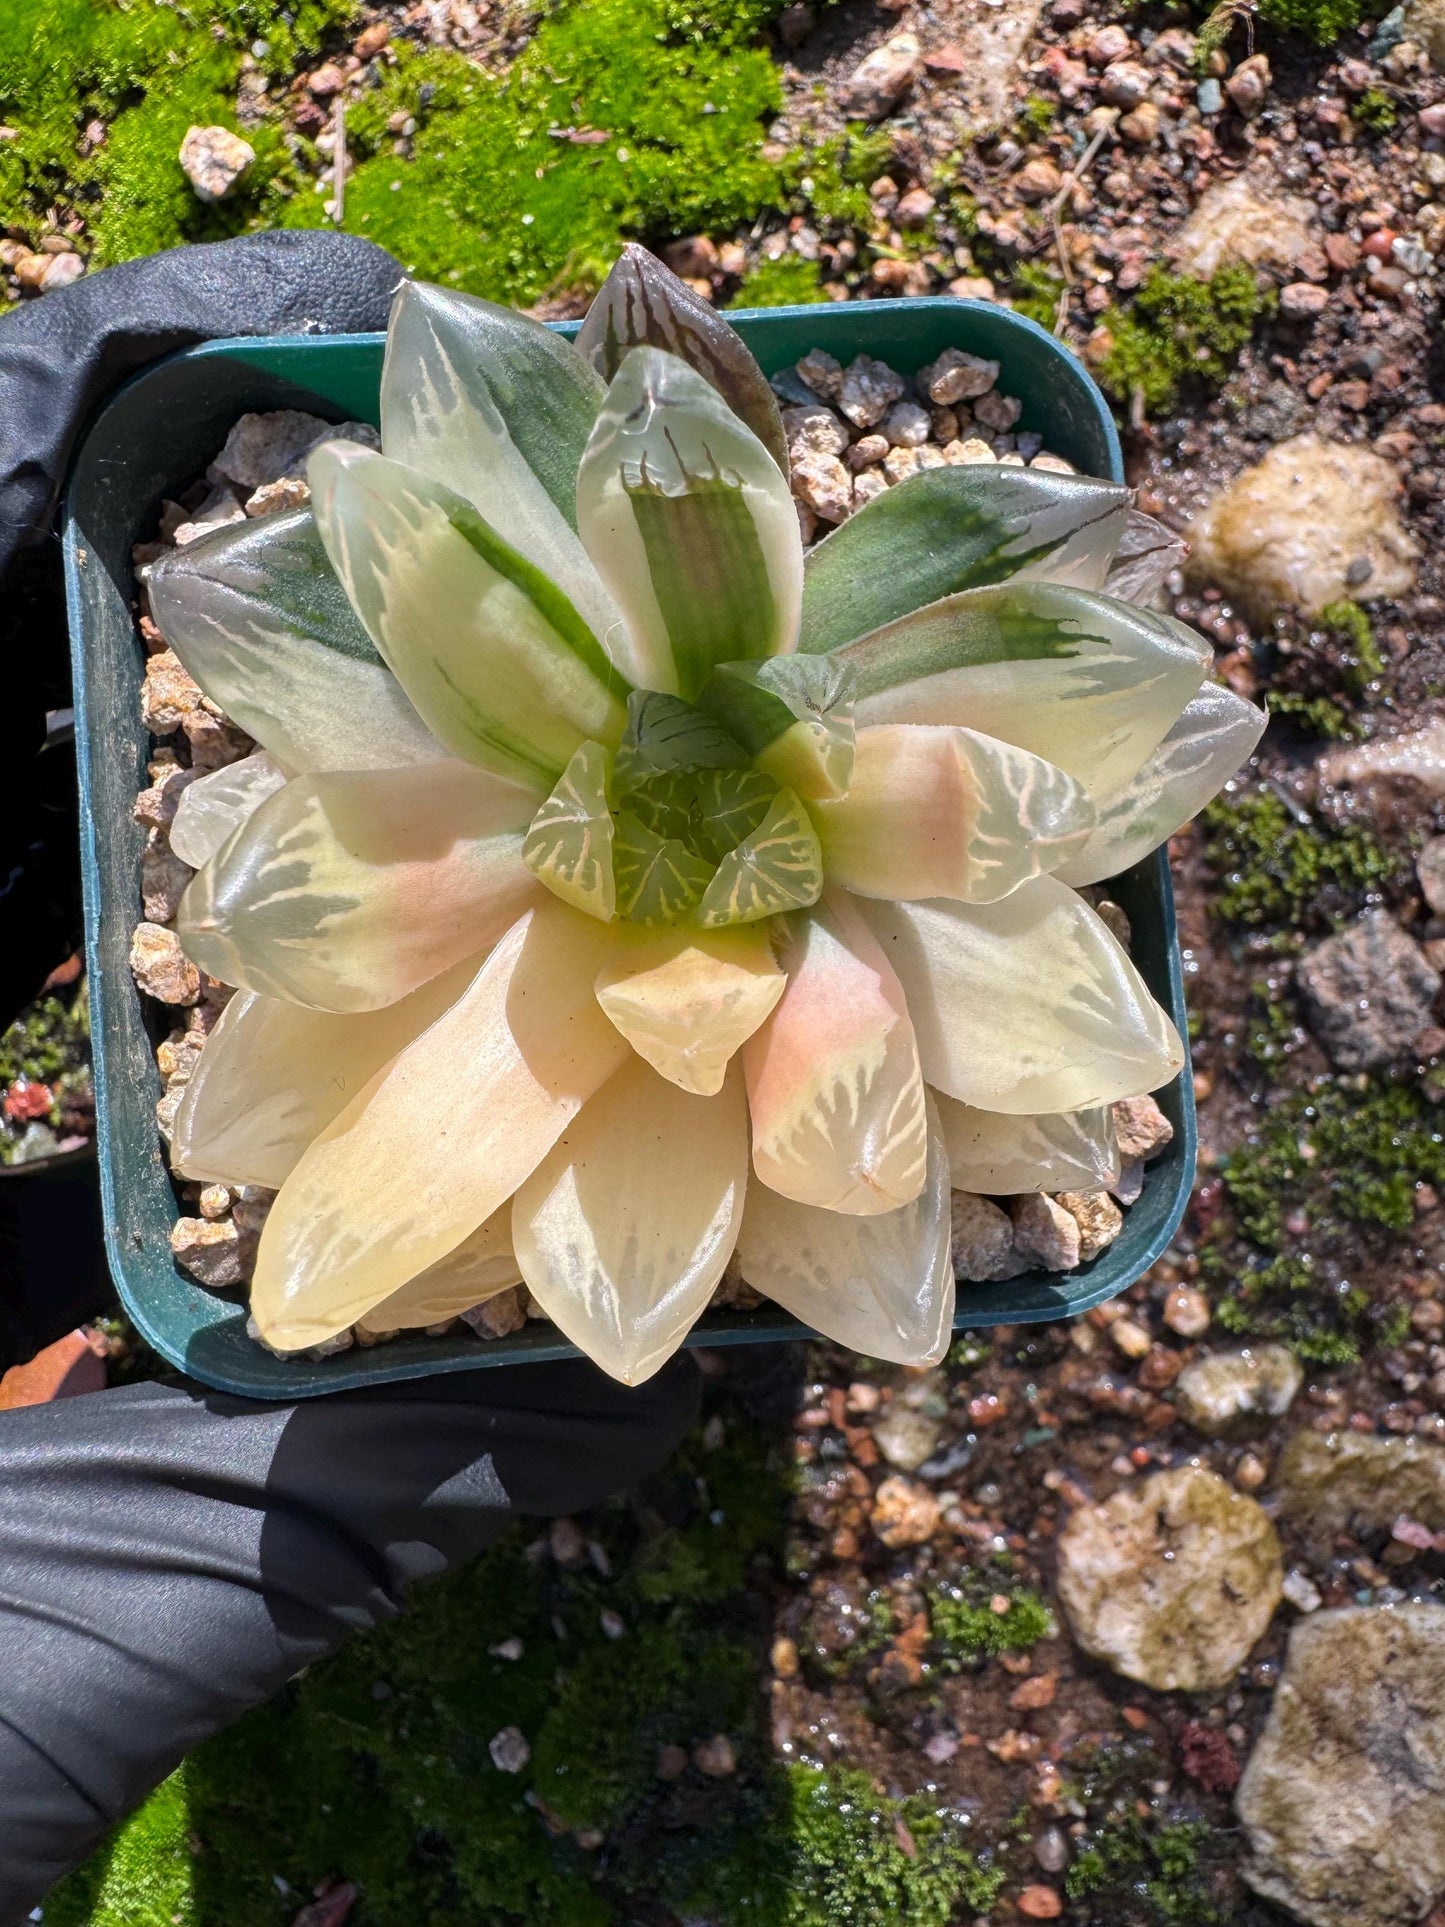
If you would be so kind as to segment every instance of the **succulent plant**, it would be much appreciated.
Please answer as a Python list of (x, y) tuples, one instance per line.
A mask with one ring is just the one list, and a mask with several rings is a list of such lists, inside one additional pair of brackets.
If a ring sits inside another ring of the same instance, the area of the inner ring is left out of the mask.
[(256, 1253), (251, 1308), (264, 1341), (281, 1350), (446, 1319), (520, 1280), (563, 1333), (616, 1378), (642, 1381), (678, 1347), (734, 1259), (756, 1289), (845, 1345), (914, 1364), (941, 1356), (951, 1327), (950, 1179), (1012, 1191), (1104, 1184), (1117, 1168), (1107, 1106), (1171, 1080), (1186, 1052), (1124, 950), (1078, 890), (1135, 862), (1180, 826), (1246, 757), (1264, 718), (1206, 676), (1210, 647), (1186, 626), (1104, 592), (1108, 580), (1138, 592), (1159, 579), (1124, 488), (1010, 466), (934, 468), (887, 491), (804, 556), (773, 392), (735, 332), (648, 256), (628, 250), (572, 343), (518, 313), (433, 287), (404, 285), (390, 321), (381, 391), (382, 453), (332, 441), (310, 457), (312, 507), (199, 539), (153, 569), (151, 605), (166, 639), (205, 692), (262, 747), (184, 792), (173, 847), (196, 866), (176, 926), (195, 963), (238, 989), (207, 1044), (174, 1122), (173, 1167), (189, 1178), (280, 1187)]

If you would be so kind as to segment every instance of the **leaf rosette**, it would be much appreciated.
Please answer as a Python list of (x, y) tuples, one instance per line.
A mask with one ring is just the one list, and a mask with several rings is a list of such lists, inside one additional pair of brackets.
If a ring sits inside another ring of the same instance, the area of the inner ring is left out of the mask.
[(1107, 1105), (1173, 1079), (1186, 1051), (1125, 952), (1079, 891), (1137, 861), (1182, 825), (1248, 756), (1264, 724), (1259, 711), (1205, 679), (1212, 654), (1198, 634), (1144, 607), (1173, 548), (1150, 540), (1120, 486), (1011, 466), (928, 470), (880, 495), (804, 556), (769, 384), (736, 335), (649, 256), (629, 248), (573, 346), (525, 316), (435, 287), (404, 285), (391, 318), (381, 392), (382, 452), (329, 442), (310, 457), (311, 508), (206, 536), (154, 567), (151, 606), (167, 641), (204, 691), (258, 740), (256, 755), (187, 789), (174, 846), (199, 866), (176, 921), (189, 956), (238, 991), (207, 1044), (174, 1121), (173, 1164), (183, 1177), (279, 1188), (257, 1250), (251, 1305), (262, 1338), (280, 1351), (314, 1347), (357, 1323), (375, 1331), (434, 1324), (520, 1281), (564, 1334), (617, 1379), (639, 1383), (677, 1349), (734, 1260), (755, 1288), (844, 1345), (914, 1365), (941, 1357), (951, 1329), (950, 1178), (1004, 1177), (1014, 1193), (1108, 1180)]

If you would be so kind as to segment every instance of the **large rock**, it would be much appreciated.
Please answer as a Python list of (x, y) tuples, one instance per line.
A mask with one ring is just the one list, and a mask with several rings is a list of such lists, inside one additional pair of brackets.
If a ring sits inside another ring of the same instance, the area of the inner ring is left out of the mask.
[(921, 49), (916, 34), (906, 32), (897, 34), (862, 60), (841, 87), (839, 98), (844, 113), (868, 120), (882, 119), (892, 112), (910, 91), (921, 70)]
[(1385, 1532), (1403, 1515), (1436, 1532), (1445, 1531), (1445, 1448), (1414, 1435), (1375, 1436), (1345, 1431), (1330, 1434), (1302, 1431), (1290, 1440), (1279, 1460), (1275, 1486), (1281, 1515), (1305, 1530), (1318, 1550), (1327, 1552), (1338, 1534)]
[(1225, 262), (1240, 262), (1259, 267), (1286, 271), (1290, 280), (1302, 259), (1319, 246), (1321, 235), (1315, 208), (1308, 200), (1265, 191), (1244, 174), (1216, 182), (1207, 190), (1167, 250), (1174, 266), (1181, 272), (1207, 280)]
[(1445, 0), (1412, 0), (1406, 11), (1405, 30), (1408, 37), (1423, 47), (1433, 67), (1440, 72), (1445, 72)]
[(1191, 1361), (1180, 1374), (1174, 1388), (1174, 1401), (1182, 1416), (1198, 1430), (1210, 1436), (1224, 1436), (1287, 1412), (1301, 1386), (1303, 1371), (1293, 1353), (1281, 1344), (1268, 1343), (1236, 1350), (1205, 1353)]
[(1402, 596), (1413, 584), (1417, 546), (1396, 515), (1399, 478), (1390, 463), (1368, 447), (1332, 443), (1305, 433), (1275, 447), (1211, 501), (1190, 528), (1192, 578), (1219, 586), (1258, 618), (1270, 615), (1279, 604), (1292, 604), (1313, 613), (1358, 591), (1372, 598)]
[(1216, 1689), (1227, 1684), (1267, 1626), (1281, 1595), (1283, 1568), (1279, 1538), (1262, 1508), (1211, 1471), (1187, 1464), (1125, 1487), (1103, 1503), (1079, 1508), (1069, 1520), (1058, 1544), (1058, 1591), (1078, 1645), (1119, 1672), (1158, 1690)]
[(1445, 1888), (1445, 1609), (1411, 1605), (1319, 1612), (1299, 1622), (1291, 1633), (1284, 1675), (1237, 1793), (1237, 1808), (1253, 1851), (1244, 1873), (1255, 1890), (1315, 1927), (1402, 1927), (1421, 1919)]
[(255, 161), (255, 150), (231, 130), (217, 125), (189, 127), (179, 150), (180, 164), (198, 199), (211, 205), (225, 198)]
[(1301, 959), (1296, 974), (1312, 1028), (1337, 1068), (1350, 1071), (1384, 1068), (1405, 1053), (1428, 1022), (1442, 980), (1417, 944), (1383, 908), (1368, 911), (1354, 925), (1322, 942)]
[(1433, 718), (1420, 729), (1326, 752), (1317, 765), (1321, 777), (1328, 783), (1364, 783), (1376, 778), (1393, 778), (1416, 782), (1431, 794), (1445, 794), (1445, 719)]
[(1042, 10), (1042, 0), (1010, 0), (1002, 7), (974, 1), (955, 41), (961, 56), (961, 70), (949, 104), (956, 103), (972, 136), (1012, 121), (1017, 109), (1015, 86), (1025, 48), (1033, 36)]

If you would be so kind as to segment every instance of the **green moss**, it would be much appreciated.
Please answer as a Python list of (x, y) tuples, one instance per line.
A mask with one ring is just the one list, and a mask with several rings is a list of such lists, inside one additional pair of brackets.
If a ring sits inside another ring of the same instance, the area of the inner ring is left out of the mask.
[(1356, 124), (1370, 133), (1382, 135), (1391, 131), (1397, 124), (1399, 117), (1398, 103), (1391, 93), (1380, 87), (1371, 87), (1350, 103), (1350, 114)]
[(1206, 836), (1205, 856), (1220, 881), (1209, 902), (1212, 913), (1224, 920), (1254, 928), (1274, 924), (1300, 925), (1308, 918), (1338, 919), (1357, 908), (1366, 894), (1390, 882), (1398, 872), (1398, 860), (1360, 825), (1337, 829), (1323, 822), (1298, 823), (1275, 792), (1262, 787), (1237, 797), (1216, 798), (1200, 816)]
[(1017, 265), (1008, 282), (1008, 293), (1013, 309), (1052, 331), (1055, 325), (1059, 302), (1066, 290), (1065, 284), (1060, 276), (1039, 262), (1025, 261)]
[(1112, 340), (1097, 369), (1103, 383), (1122, 404), (1139, 392), (1147, 415), (1161, 415), (1173, 408), (1184, 385), (1218, 388), (1227, 378), (1237, 353), (1250, 339), (1257, 321), (1271, 306), (1274, 296), (1262, 291), (1251, 267), (1232, 263), (1221, 266), (1208, 281), (1172, 274), (1161, 267), (1152, 268), (1128, 308), (1108, 312), (1102, 321)]
[(1057, 121), (1059, 113), (1058, 103), (1050, 97), (1038, 94), (1030, 94), (1025, 100), (1018, 114), (1016, 124), (1026, 140), (1037, 139), (1048, 133)]
[[(781, 1919), (790, 1927), (943, 1927), (962, 1914), (982, 1914), (992, 1906), (1005, 1880), (1002, 1871), (985, 1866), (964, 1843), (960, 1830), (920, 1799), (896, 1800), (879, 1795), (863, 1772), (796, 1766), (790, 1770), (788, 1897)], [(914, 1851), (906, 1853), (899, 1828), (906, 1828)]]
[[(955, 1672), (1006, 1652), (1025, 1651), (1057, 1630), (1046, 1602), (1030, 1589), (1007, 1585), (1005, 1576), (993, 1567), (968, 1571), (956, 1582), (933, 1590), (928, 1596), (927, 1607), (933, 1640), (940, 1649), (939, 1670)], [(994, 1601), (1007, 1599), (1006, 1611), (996, 1611)]]
[[(747, 7), (713, 9), (713, 26), (701, 40), (675, 34), (665, 0), (572, 0), (545, 18), (530, 44), (502, 81), (486, 75), (460, 55), (402, 49), (359, 134), (378, 143), (347, 182), (346, 226), (388, 247), (416, 274), (504, 300), (529, 302), (555, 286), (591, 290), (601, 280), (623, 237), (728, 230), (783, 198), (783, 175), (761, 155), (762, 121), (781, 105), (777, 74), (767, 51), (751, 43), (757, 10)], [(403, 110), (418, 120), (410, 161), (397, 160), (379, 134), (389, 113)], [(301, 194), (290, 205), (288, 220), (305, 226), (323, 220), (319, 197)], [(570, 134), (597, 134), (599, 141), (576, 143)]]
[[(1258, 18), (1273, 28), (1302, 35), (1320, 46), (1328, 46), (1363, 22), (1388, 10), (1390, 0), (1258, 0)], [(1240, 22), (1256, 10), (1242, 0), (1196, 0), (1196, 12), (1204, 16), (1199, 31), (1201, 72), (1210, 52), (1228, 43)]]
[(1359, 603), (1347, 598), (1330, 603), (1320, 612), (1319, 621), (1324, 628), (1351, 646), (1353, 653), (1353, 666), (1358, 678), (1356, 688), (1362, 688), (1384, 671), (1384, 663), (1368, 613)]
[(774, 307), (822, 302), (827, 299), (822, 289), (819, 264), (789, 253), (775, 260), (762, 260), (744, 277), (730, 305), (740, 307)]
[(163, 1782), (142, 1808), (117, 1830), (107, 1847), (45, 1903), (45, 1927), (209, 1927), (196, 1910), (194, 1866), (189, 1846), (190, 1811), (184, 1765)]
[[(1321, 1257), (1353, 1227), (1402, 1233), (1413, 1224), (1415, 1186), (1445, 1184), (1445, 1139), (1439, 1115), (1414, 1086), (1360, 1080), (1357, 1087), (1325, 1082), (1315, 1091), (1294, 1094), (1273, 1107), (1255, 1132), (1221, 1167), (1229, 1220), (1215, 1231), (1204, 1250), (1206, 1280), (1224, 1290), (1216, 1312), (1223, 1328), (1242, 1334), (1278, 1338), (1315, 1363), (1332, 1365), (1353, 1362), (1364, 1350), (1391, 1345), (1395, 1306), (1376, 1303), (1359, 1284), (1333, 1276)], [(1247, 1241), (1241, 1251), (1232, 1233)]]
[(891, 152), (891, 136), (886, 129), (851, 122), (843, 133), (831, 137), (797, 157), (790, 177), (817, 222), (826, 227), (868, 229), (873, 219), (873, 209), (867, 188), (888, 169)]
[(1216, 1838), (1204, 1821), (1147, 1822), (1134, 1813), (1108, 1820), (1085, 1837), (1066, 1876), (1065, 1888), (1070, 1900), (1089, 1902), (1089, 1917), (1119, 1927), (1220, 1927), (1229, 1918), (1211, 1893), (1205, 1878), (1208, 1853)]

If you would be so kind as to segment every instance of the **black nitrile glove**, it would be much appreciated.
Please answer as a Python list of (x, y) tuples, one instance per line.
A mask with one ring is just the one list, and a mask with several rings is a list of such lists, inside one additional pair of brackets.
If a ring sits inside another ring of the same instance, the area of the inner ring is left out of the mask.
[[(477, 1370), (286, 1405), (222, 1397), (189, 1383), (149, 1384), (0, 1415), (0, 1927), (10, 1927), (194, 1746), (358, 1631), (401, 1610), (405, 1586), (471, 1559), (518, 1513), (561, 1514), (589, 1505), (637, 1479), (669, 1454), (693, 1416), (697, 1370), (682, 1356), (639, 1391), (619, 1388), (587, 1362)], [(0, 625), (9, 693), (1, 717), (13, 793), (34, 790), (37, 808), (22, 822), (8, 809), (0, 854), (0, 1025), (30, 996), (78, 934), (78, 863), (69, 750), (42, 750), (46, 712), (68, 704), (67, 654), (52, 517), (66, 465), (87, 416), (119, 380), (159, 354), (225, 334), (382, 329), (400, 269), (383, 251), (345, 235), (281, 233), (192, 248), (108, 270), (0, 320)], [(96, 1221), (93, 1170), (52, 1175), (41, 1189), (0, 1178), (0, 1363), (7, 1333), (28, 1352), (110, 1297), (103, 1258), (76, 1228)]]

